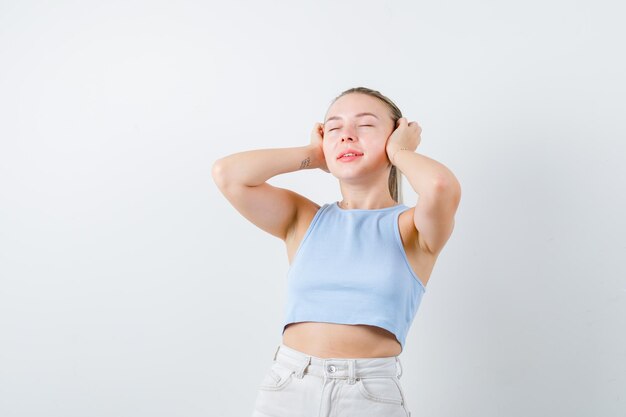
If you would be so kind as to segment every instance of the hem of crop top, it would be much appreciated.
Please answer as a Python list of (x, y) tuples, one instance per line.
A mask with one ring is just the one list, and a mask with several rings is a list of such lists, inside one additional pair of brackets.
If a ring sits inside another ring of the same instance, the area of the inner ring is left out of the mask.
[(290, 316), (283, 324), (283, 334), (287, 325), (289, 324), (301, 322), (319, 322), (337, 324), (357, 325), (357, 324), (374, 326), (383, 328), (393, 334), (395, 338), (401, 346), (402, 350), (404, 349), (404, 343), (397, 337), (401, 332), (397, 330), (394, 326), (383, 320), (375, 320), (370, 317), (362, 319), (355, 318), (347, 319), (337, 319), (332, 316), (333, 311), (328, 311), (326, 312), (317, 312), (314, 317), (304, 315)]

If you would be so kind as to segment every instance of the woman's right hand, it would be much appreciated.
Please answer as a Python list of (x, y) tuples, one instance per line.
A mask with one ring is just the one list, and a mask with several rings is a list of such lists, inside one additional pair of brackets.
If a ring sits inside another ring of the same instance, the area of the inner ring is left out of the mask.
[(323, 128), (324, 128), (322, 123), (315, 123), (314, 127), (311, 134), (311, 142), (310, 146), (313, 152), (314, 165), (328, 173), (330, 172), (326, 164), (325, 155), (323, 151)]

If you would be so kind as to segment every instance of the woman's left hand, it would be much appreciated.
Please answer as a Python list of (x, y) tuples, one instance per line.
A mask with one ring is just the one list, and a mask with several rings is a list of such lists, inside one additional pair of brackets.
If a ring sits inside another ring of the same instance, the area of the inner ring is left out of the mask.
[(389, 160), (392, 161), (391, 159), (397, 150), (401, 148), (407, 148), (414, 152), (421, 141), (421, 132), (422, 130), (418, 123), (414, 121), (408, 123), (406, 118), (403, 117), (397, 120), (396, 128), (388, 138), (386, 144), (386, 150)]

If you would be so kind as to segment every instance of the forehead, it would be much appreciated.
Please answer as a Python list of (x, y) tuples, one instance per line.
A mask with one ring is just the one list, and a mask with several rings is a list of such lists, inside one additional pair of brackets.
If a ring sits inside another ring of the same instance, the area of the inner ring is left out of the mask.
[(380, 99), (363, 94), (358, 94), (352, 93), (341, 97), (334, 102), (329, 108), (325, 116), (325, 123), (333, 120), (337, 120), (361, 117), (371, 114), (381, 120), (389, 118), (387, 106)]

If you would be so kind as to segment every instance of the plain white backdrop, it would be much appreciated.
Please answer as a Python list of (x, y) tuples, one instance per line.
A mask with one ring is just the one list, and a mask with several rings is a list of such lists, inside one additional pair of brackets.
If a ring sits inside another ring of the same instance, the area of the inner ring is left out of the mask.
[[(247, 149), (304, 146), (333, 98), (347, 88), (365, 85), (393, 99), (407, 118), (423, 126), (420, 152), (448, 166), (460, 181), (463, 193), (454, 231), (433, 272), (402, 356), (407, 403), (413, 416), (446, 417), (616, 417), (626, 415), (626, 270), (624, 263), (626, 152), (625, 102), (624, 7), (618, 1), (437, 2), (319, 1), (315, 2), (117, 1), (0, 1), (0, 415), (4, 417), (71, 417), (250, 416), (258, 385), (281, 338), (287, 259), (284, 243), (252, 225), (229, 204), (214, 184), (209, 170), (217, 158)], [(341, 199), (337, 179), (319, 169), (276, 176), (269, 183), (295, 190), (320, 204)], [(404, 178), (405, 204), (414, 205), (418, 198)]]

